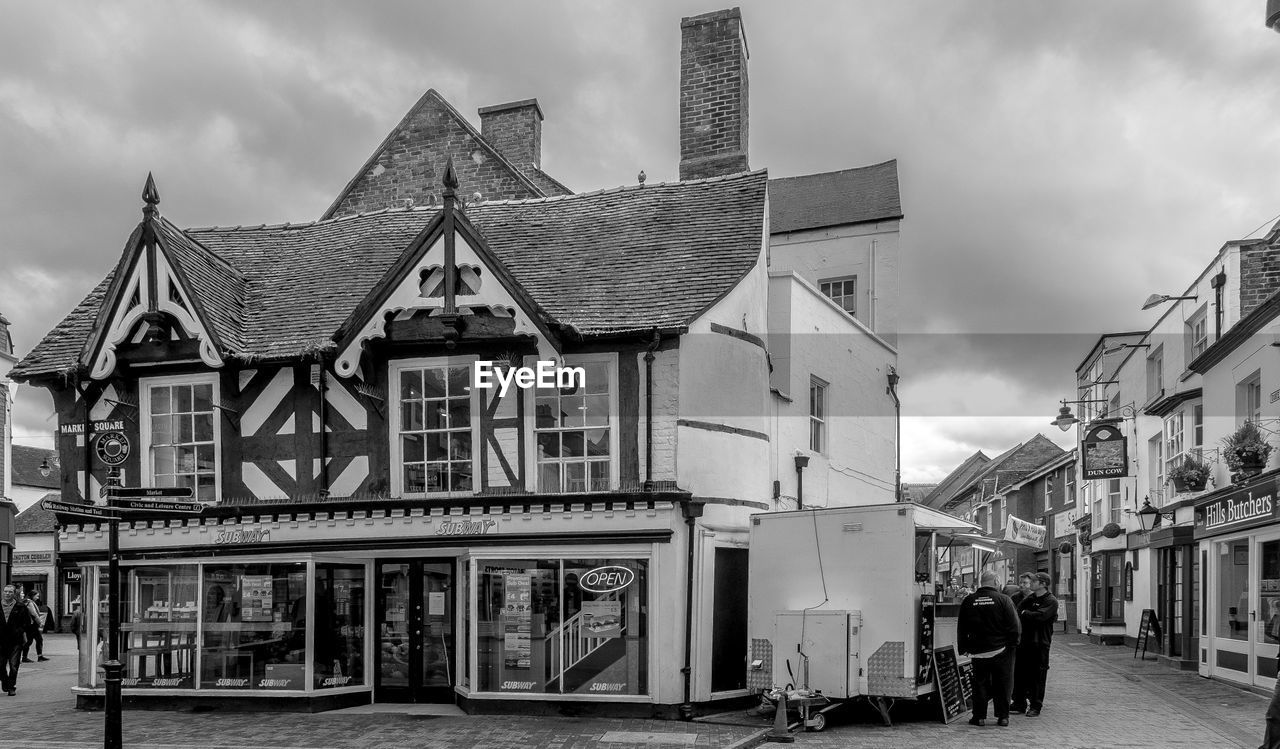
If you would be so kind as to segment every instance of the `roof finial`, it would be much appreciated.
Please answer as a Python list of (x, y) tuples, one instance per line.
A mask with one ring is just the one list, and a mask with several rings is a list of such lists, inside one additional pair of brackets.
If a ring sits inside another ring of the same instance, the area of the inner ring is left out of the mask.
[(459, 184), (454, 166), (452, 157), (450, 156), (447, 161), (443, 178), (443, 183), (444, 187), (443, 196), (446, 202), (453, 201), (456, 197), (455, 191)]
[(149, 217), (153, 216), (157, 211), (156, 207), (160, 201), (160, 196), (151, 172), (149, 171), (142, 195), (142, 198), (145, 204), (143, 210), (144, 216)]

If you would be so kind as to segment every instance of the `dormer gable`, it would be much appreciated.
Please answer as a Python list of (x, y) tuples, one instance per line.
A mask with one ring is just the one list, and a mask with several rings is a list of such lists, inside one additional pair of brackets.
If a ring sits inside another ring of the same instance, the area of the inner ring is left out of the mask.
[(152, 356), (168, 358), (190, 356), (213, 368), (221, 368), (236, 336), (236, 322), (243, 293), (243, 276), (214, 253), (199, 245), (158, 214), (159, 193), (150, 174), (143, 192), (144, 218), (131, 234), (100, 308), (90, 336), (82, 349), (80, 361), (95, 381), (111, 377), (117, 368), (121, 351), (127, 347), (160, 346)]
[(556, 359), (561, 348), (558, 335), (549, 327), (550, 316), (516, 280), (488, 246), (486, 239), (458, 206), (456, 196), (457, 180), (451, 158), (446, 166), (444, 181), (444, 207), (414, 239), (334, 335), (339, 351), (334, 367), (338, 375), (349, 378), (358, 372), (363, 349), (372, 339), (385, 338), (392, 319), (406, 320), (421, 316), (432, 322), (446, 348), (462, 340), (489, 337), (488, 326), (479, 325), (481, 316), (499, 320), (503, 335), (532, 337), (542, 359)]

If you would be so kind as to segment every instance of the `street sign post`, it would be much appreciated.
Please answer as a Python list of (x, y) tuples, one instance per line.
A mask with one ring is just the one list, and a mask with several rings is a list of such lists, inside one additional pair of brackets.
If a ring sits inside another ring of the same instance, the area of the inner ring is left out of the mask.
[(192, 487), (129, 487), (113, 486), (106, 489), (106, 497), (112, 498), (191, 499), (194, 494)]
[(47, 499), (41, 501), (41, 506), (45, 509), (53, 512), (103, 520), (118, 520), (122, 514), (114, 508), (91, 505), (76, 504)]
[(201, 503), (157, 500), (148, 498), (131, 498), (113, 497), (109, 500), (111, 508), (126, 511), (144, 511), (200, 514), (205, 506)]

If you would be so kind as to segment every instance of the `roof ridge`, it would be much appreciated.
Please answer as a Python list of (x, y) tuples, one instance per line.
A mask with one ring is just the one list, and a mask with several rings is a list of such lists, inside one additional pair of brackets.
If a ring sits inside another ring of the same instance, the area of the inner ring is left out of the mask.
[[(467, 204), (463, 212), (475, 206), (491, 206), (525, 204), (534, 204), (634, 191), (727, 181), (767, 174), (767, 168), (693, 180), (675, 181), (641, 185), (625, 185), (603, 188), (593, 191), (535, 198), (494, 200)], [(359, 213), (295, 223), (223, 226), (191, 227), (183, 231), (212, 232), (248, 231), (302, 228), (391, 213), (432, 212), (441, 210), (442, 206), (415, 206), (392, 206)]]

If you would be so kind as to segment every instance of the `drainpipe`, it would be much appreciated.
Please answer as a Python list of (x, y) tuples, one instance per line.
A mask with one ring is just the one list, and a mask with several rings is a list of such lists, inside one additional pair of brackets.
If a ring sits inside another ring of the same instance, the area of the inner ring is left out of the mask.
[(650, 493), (653, 489), (653, 483), (652, 479), (653, 471), (653, 408), (652, 404), (653, 388), (652, 381), (655, 353), (662, 338), (655, 327), (652, 332), (652, 339), (646, 350), (644, 357), (646, 372), (646, 392), (645, 396), (646, 410), (646, 469), (643, 490)]
[(319, 372), (317, 382), (317, 387), (319, 395), (318, 414), (319, 430), (319, 442), (318, 449), (320, 461), (320, 472), (318, 494), (321, 499), (326, 499), (329, 494), (329, 480), (327, 468), (327, 406), (326, 402), (327, 380), (327, 375), (324, 356), (319, 354)]
[(900, 377), (896, 371), (896, 367), (890, 366), (887, 375), (888, 386), (886, 392), (892, 397), (895, 407), (895, 448), (896, 452), (895, 465), (895, 502), (903, 501), (901, 478), (901, 405), (896, 389)]
[(693, 716), (691, 673), (692, 669), (694, 561), (695, 552), (696, 520), (703, 515), (705, 500), (698, 498), (690, 498), (682, 503), (682, 511), (687, 528), (687, 565), (686, 598), (685, 655), (684, 665), (681, 671), (684, 679), (684, 702), (680, 707), (680, 715), (682, 720), (690, 721)]
[(804, 510), (803, 495), (803, 471), (808, 465), (810, 459), (808, 455), (796, 454), (794, 458), (797, 480), (797, 510)]

